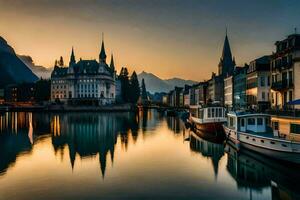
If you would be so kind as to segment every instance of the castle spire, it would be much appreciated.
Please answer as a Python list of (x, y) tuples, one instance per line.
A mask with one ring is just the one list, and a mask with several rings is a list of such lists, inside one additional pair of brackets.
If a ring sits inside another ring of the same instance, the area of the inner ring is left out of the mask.
[(114, 61), (113, 54), (111, 56), (110, 68), (114, 71), (115, 69)]
[(226, 26), (226, 28), (225, 37), (223, 49), (222, 54), (219, 65), (219, 75), (231, 75), (234, 69), (234, 61), (232, 55), (230, 46), (228, 37), (227, 28)]
[(74, 51), (73, 45), (72, 48), (70, 59), (69, 66), (71, 67), (76, 64), (75, 56)]
[(107, 57), (105, 52), (104, 41), (104, 35), (102, 32), (102, 39), (101, 50), (99, 56), (99, 60), (100, 62), (104, 62), (105, 64), (106, 60), (106, 56)]

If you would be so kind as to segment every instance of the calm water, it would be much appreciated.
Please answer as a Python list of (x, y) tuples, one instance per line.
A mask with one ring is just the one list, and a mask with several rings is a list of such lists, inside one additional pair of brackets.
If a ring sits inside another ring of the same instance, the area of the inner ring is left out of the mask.
[(217, 144), (203, 140), (194, 133), (184, 128), (184, 124), (178, 118), (169, 118), (161, 116), (155, 111), (147, 111), (136, 114), (122, 113), (113, 113), (109, 114), (97, 113), (42, 114), (32, 113), (6, 113), (1, 115), (0, 120), (0, 199), (6, 200), (41, 199), (130, 199), (300, 199), (300, 177), (300, 168), (279, 163), (256, 155), (246, 151), (237, 152), (228, 145)]

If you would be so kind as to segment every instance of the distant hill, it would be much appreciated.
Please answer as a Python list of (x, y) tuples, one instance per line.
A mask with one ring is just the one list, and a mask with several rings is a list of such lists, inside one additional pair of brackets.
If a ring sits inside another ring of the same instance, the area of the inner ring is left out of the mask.
[(161, 79), (153, 74), (152, 73), (148, 73), (143, 71), (139, 74), (138, 75), (139, 82), (141, 83), (142, 79), (146, 80), (145, 81), (147, 91), (151, 93), (160, 92), (168, 92), (173, 89), (174, 89), (175, 86), (182, 87), (186, 84), (191, 85), (197, 83), (196, 81), (180, 79), (180, 78), (162, 79)]
[(35, 65), (35, 64), (31, 56), (25, 55), (17, 55), (32, 71), (33, 73), (39, 77), (46, 79), (50, 78), (53, 68), (47, 68), (39, 65)]
[(0, 77), (0, 87), (3, 87), (9, 84), (13, 84), (25, 82), (34, 82), (39, 79), (38, 78), (18, 57), (15, 52), (13, 48), (9, 45), (8, 44), (4, 38), (0, 37), (0, 72), (1, 70)]

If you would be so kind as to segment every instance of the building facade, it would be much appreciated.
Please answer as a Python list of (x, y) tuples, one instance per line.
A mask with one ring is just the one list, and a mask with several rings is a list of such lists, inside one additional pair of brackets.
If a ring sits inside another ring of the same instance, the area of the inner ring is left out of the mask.
[(247, 73), (248, 65), (247, 65), (243, 67), (236, 67), (235, 71), (234, 69), (233, 82), (233, 108), (237, 110), (238, 109), (243, 109), (247, 107), (247, 97), (246, 92), (247, 84), (246, 86)]
[(226, 108), (231, 109), (232, 109), (233, 105), (233, 80), (234, 80), (233, 76), (228, 76), (228, 77), (224, 79), (224, 104)]
[(247, 88), (246, 92), (247, 98), (247, 105), (248, 107), (253, 109), (264, 110), (270, 107), (270, 98), (269, 100), (271, 84), (270, 81), (270, 56), (263, 56), (250, 62), (249, 68), (247, 70)]
[(110, 66), (106, 62), (106, 55), (104, 46), (104, 42), (102, 40), (101, 50), (99, 56), (99, 63), (95, 60), (84, 60), (80, 59), (80, 61), (76, 62), (73, 47), (72, 50), (69, 65), (68, 67), (60, 66), (55, 66), (53, 71), (51, 75), (51, 101), (55, 102), (62, 102), (70, 104), (77, 104), (106, 105), (115, 103), (116, 95), (116, 73), (112, 56)]
[[(279, 108), (281, 109), (286, 107), (288, 102), (293, 100), (300, 99), (300, 78), (296, 78), (300, 76), (300, 34), (292, 34), (282, 41), (278, 41), (275, 43), (276, 47), (276, 52), (272, 54), (271, 61), (272, 84), (271, 89), (271, 104), (273, 108)], [(297, 105), (296, 108), (300, 108)]]

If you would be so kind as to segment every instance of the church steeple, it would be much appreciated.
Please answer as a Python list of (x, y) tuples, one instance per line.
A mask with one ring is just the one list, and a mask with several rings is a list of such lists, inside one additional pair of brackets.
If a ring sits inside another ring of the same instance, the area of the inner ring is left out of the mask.
[(72, 47), (71, 55), (70, 58), (69, 67), (71, 67), (76, 64), (76, 62), (74, 52), (74, 48)]
[(111, 58), (110, 67), (112, 71), (115, 71), (115, 68), (113, 55), (112, 53)]
[(105, 52), (104, 41), (104, 37), (102, 32), (102, 39), (101, 50), (99, 56), (99, 61), (105, 63), (106, 63), (106, 57), (107, 57)]
[(231, 75), (234, 69), (235, 61), (233, 59), (230, 46), (228, 37), (227, 33), (227, 29), (226, 27), (226, 32), (223, 49), (222, 54), (219, 65), (219, 75), (226, 76)]

